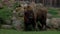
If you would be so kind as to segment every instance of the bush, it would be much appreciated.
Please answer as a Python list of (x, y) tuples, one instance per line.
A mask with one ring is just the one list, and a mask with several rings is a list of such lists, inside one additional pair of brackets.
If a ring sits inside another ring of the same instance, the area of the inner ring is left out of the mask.
[(12, 15), (12, 10), (7, 7), (2, 8), (4, 9), (0, 9), (0, 17), (2, 17), (4, 19), (9, 19), (11, 17), (8, 17)]

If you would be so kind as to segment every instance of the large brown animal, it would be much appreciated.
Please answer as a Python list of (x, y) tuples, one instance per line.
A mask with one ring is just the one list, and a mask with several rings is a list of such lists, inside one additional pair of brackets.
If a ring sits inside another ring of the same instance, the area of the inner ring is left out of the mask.
[[(25, 21), (26, 23), (25, 23), (26, 25), (25, 26), (28, 26), (28, 27), (26, 27), (26, 29), (29, 27), (28, 25), (30, 24), (28, 22), (31, 22), (31, 24), (34, 23), (33, 25), (35, 30), (38, 26), (39, 30), (46, 30), (47, 25), (46, 27), (47, 9), (42, 4), (38, 4), (35, 6), (35, 4), (34, 5), (33, 4), (30, 4), (31, 8), (34, 8), (32, 9), (33, 11), (29, 14), (29, 11), (26, 13), (30, 15), (32, 13), (33, 16), (32, 17), (33, 17), (33, 19), (30, 18), (32, 21), (29, 20), (29, 18), (26, 18), (26, 17), (29, 17), (25, 15), (26, 21)], [(33, 21), (33, 20), (35, 20)], [(40, 22), (38, 23), (38, 22)], [(30, 10), (30, 9), (29, 9)], [(29, 20), (29, 21), (28, 21)], [(28, 24), (27, 23), (28, 23)]]

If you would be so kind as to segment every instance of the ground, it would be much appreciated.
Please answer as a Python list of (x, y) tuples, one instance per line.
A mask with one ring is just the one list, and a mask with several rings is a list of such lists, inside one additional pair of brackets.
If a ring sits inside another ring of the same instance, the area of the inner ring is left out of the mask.
[(0, 34), (60, 34), (60, 31), (36, 31), (38, 32), (35, 31), (30, 31), (32, 32), (27, 31), (29, 32), (24, 31), (20, 31), (12, 30), (1, 29), (0, 32)]

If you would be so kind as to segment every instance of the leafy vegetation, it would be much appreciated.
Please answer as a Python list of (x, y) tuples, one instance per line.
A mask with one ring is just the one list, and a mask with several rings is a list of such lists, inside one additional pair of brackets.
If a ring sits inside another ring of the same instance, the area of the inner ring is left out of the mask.
[(8, 17), (12, 15), (12, 10), (7, 7), (2, 8), (4, 9), (0, 9), (0, 17), (2, 17), (4, 19), (9, 19), (11, 17)]

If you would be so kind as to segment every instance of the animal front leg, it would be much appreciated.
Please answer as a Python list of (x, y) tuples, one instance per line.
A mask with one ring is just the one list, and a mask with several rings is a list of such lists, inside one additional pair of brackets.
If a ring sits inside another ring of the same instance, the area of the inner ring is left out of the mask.
[(42, 23), (42, 30), (46, 30), (46, 20), (42, 20), (41, 25)]

